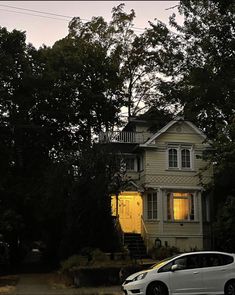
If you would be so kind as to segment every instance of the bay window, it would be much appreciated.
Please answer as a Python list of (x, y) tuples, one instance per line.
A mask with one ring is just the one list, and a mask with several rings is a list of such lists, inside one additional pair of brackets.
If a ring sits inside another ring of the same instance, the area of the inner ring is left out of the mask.
[(195, 211), (194, 206), (195, 208), (194, 201), (194, 196), (192, 193), (172, 192), (167, 194), (167, 219), (173, 221), (191, 221), (195, 220)]

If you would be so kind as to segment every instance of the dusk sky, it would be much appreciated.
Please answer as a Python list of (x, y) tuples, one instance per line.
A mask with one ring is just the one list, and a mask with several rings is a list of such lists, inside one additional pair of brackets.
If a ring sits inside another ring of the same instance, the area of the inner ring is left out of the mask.
[(179, 1), (0, 1), (0, 26), (5, 27), (10, 31), (14, 29), (17, 29), (21, 31), (26, 31), (27, 43), (31, 43), (37, 48), (43, 44), (50, 46), (54, 44), (54, 42), (66, 36), (68, 32), (68, 23), (74, 16), (78, 16), (85, 21), (91, 20), (92, 16), (103, 16), (107, 22), (111, 19), (111, 11), (113, 7), (118, 5), (121, 3), (125, 3), (125, 11), (129, 13), (132, 8), (136, 13), (136, 17), (134, 22), (135, 28), (140, 28), (140, 30), (136, 29), (136, 33), (142, 33), (143, 29), (149, 26), (148, 21), (152, 21), (156, 18), (164, 23), (168, 23), (168, 18), (173, 12), (177, 12), (177, 8), (167, 9), (177, 5)]

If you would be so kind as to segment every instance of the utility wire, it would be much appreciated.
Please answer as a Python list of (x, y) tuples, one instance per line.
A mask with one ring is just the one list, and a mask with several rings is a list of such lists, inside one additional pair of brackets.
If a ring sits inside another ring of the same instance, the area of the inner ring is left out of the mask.
[(12, 11), (13, 10), (1, 9), (0, 7), (0, 11), (4, 11), (14, 13), (27, 15), (39, 17), (43, 18), (52, 19), (64, 21), (68, 21), (67, 20), (53, 17), (46, 16), (33, 14), (24, 12)]
[[(72, 18), (74, 17), (58, 14), (53, 13), (38, 11), (39, 10), (34, 10), (30, 9), (22, 8), (14, 6), (0, 4), (0, 6), (5, 7), (12, 8), (20, 10), (26, 10), (24, 11), (34, 12), (42, 14), (46, 14), (49, 15), (63, 17), (68, 18)], [(85, 21), (87, 21), (86, 19)]]
[[(54, 16), (66, 18), (71, 20), (74, 17), (70, 16), (46, 12), (35, 10), (23, 8), (2, 4), (0, 4), (1, 7), (4, 7), (16, 9), (25, 11), (34, 12), (42, 14)], [(5, 10), (6, 11), (16, 13), (26, 14), (29, 15), (41, 17), (54, 19), (61, 20), (63, 19), (38, 15), (27, 13), (20, 12), (8, 10)], [(144, 28), (133, 27), (134, 30), (146, 31), (145, 30)], [(89, 22), (91, 20), (85, 19), (80, 18), (81, 20), (85, 22)], [(0, 9), (1, 10), (5, 11), (3, 9)]]

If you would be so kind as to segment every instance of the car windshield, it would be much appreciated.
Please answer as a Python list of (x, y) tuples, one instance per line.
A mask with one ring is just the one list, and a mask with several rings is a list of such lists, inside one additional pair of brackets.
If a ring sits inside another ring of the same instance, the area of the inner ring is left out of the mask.
[(179, 256), (179, 254), (175, 254), (177, 255), (174, 255), (165, 259), (162, 260), (151, 266), (149, 269), (153, 269), (158, 268), (169, 262), (169, 261), (178, 256)]

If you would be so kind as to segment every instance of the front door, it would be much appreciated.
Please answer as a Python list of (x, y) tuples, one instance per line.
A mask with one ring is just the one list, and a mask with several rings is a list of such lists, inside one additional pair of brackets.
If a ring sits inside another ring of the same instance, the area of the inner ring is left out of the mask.
[[(130, 232), (141, 233), (141, 226), (142, 204), (142, 199), (141, 195), (137, 192), (124, 192), (119, 195), (118, 200), (118, 214), (120, 223), (123, 231), (126, 232)], [(116, 204), (115, 197), (113, 197), (112, 200), (112, 204), (113, 212), (117, 212), (116, 209)]]

